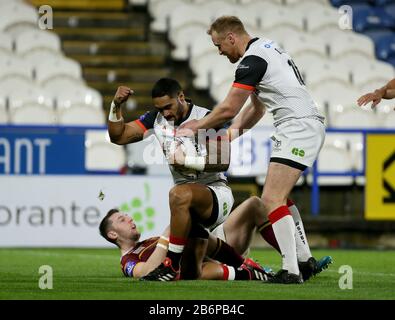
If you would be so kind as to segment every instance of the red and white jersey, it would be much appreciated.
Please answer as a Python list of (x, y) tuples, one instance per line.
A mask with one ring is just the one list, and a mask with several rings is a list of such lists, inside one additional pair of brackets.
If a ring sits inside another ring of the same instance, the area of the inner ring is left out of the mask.
[(269, 39), (261, 38), (255, 38), (250, 40), (243, 56), (236, 70), (235, 79), (233, 86), (253, 91), (256, 93), (259, 99), (273, 115), (276, 126), (282, 122), (290, 119), (305, 118), (315, 118), (323, 122), (325, 118), (319, 113), (315, 103), (306, 89), (303, 79), (289, 54), (279, 47), (277, 43)]

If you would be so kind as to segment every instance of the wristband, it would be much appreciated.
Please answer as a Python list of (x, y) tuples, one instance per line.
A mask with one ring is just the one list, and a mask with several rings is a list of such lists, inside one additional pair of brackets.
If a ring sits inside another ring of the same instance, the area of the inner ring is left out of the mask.
[(118, 108), (115, 104), (113, 100), (111, 103), (111, 105), (109, 115), (109, 121), (112, 122), (118, 122), (122, 120), (122, 115), (120, 119), (117, 118), (117, 113), (115, 109)]
[(186, 168), (193, 169), (199, 171), (203, 171), (205, 166), (205, 157), (201, 156), (196, 157), (190, 156), (186, 156), (184, 165)]
[(169, 250), (168, 249), (169, 238), (162, 236), (161, 236), (158, 241), (157, 245), (156, 246), (161, 248), (165, 250)]

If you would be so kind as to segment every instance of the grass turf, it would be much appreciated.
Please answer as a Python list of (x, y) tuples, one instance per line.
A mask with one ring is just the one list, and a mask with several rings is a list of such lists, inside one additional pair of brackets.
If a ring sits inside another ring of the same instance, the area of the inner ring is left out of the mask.
[[(168, 299), (177, 300), (218, 300), (309, 299), (395, 299), (395, 251), (337, 250), (313, 250), (314, 257), (320, 258), (324, 255), (331, 255), (335, 261), (329, 268), (316, 277), (301, 285), (279, 285), (246, 281), (182, 281), (169, 283), (155, 282), (141, 282), (122, 276), (119, 265), (119, 252), (115, 249), (0, 249), (0, 299), (113, 299), (158, 300)], [(280, 256), (273, 250), (252, 250), (250, 255), (263, 264), (270, 266), (276, 271), (280, 266)], [(39, 267), (47, 264), (53, 268), (53, 289), (40, 290), (39, 285)], [(341, 265), (350, 265), (353, 271), (353, 289), (341, 290), (339, 286), (339, 280), (342, 275), (338, 272)]]

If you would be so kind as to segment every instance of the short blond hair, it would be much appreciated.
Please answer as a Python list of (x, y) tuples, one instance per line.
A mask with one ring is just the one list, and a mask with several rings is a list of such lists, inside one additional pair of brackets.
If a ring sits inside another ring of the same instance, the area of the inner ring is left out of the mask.
[(243, 24), (239, 18), (235, 16), (222, 16), (218, 18), (209, 26), (211, 27), (207, 30), (207, 34), (211, 35), (214, 31), (218, 34), (223, 34), (227, 32), (232, 32), (238, 34), (243, 34), (247, 33), (245, 29)]

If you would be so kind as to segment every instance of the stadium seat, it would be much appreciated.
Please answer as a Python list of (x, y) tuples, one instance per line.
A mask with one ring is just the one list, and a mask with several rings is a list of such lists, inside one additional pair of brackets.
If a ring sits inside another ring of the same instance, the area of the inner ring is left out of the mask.
[(65, 56), (60, 52), (50, 51), (46, 49), (37, 49), (35, 50), (26, 52), (23, 56), (20, 56), (23, 60), (27, 62), (32, 66), (37, 66), (43, 62), (44, 61), (49, 62), (54, 60), (65, 59)]
[(210, 93), (214, 100), (218, 103), (224, 100), (224, 99), (227, 95), (234, 81), (235, 77), (234, 75), (231, 75), (226, 78), (222, 79), (223, 80), (219, 83), (215, 85), (211, 85), (210, 89)]
[(322, 106), (326, 106), (323, 111), (324, 111), (327, 118), (327, 124), (332, 125), (333, 112), (341, 112), (347, 108), (356, 106), (356, 102), (360, 94), (358, 90), (352, 86), (347, 86), (340, 82), (335, 81), (333, 82), (328, 82), (320, 84), (316, 86), (310, 91), (315, 101), (320, 105), (322, 111)]
[(103, 109), (103, 99), (101, 95), (97, 90), (83, 86), (78, 87), (66, 87), (61, 91), (56, 93), (54, 96), (56, 100), (56, 104), (58, 109), (68, 108), (76, 104), (79, 105), (84, 105), (92, 107), (98, 109)]
[[(260, 18), (259, 23), (261, 30), (268, 30), (280, 28), (295, 29), (299, 31), (303, 31), (304, 27), (303, 18), (299, 11), (292, 10), (286, 7), (276, 7), (278, 8), (268, 9), (261, 11), (259, 16)], [(265, 5), (263, 2), (263, 8)]]
[(380, 126), (379, 120), (376, 114), (372, 111), (367, 108), (344, 108), (343, 110), (339, 109), (334, 111), (333, 116), (331, 120), (331, 124), (333, 127), (344, 128), (379, 128)]
[(334, 60), (334, 63), (340, 67), (349, 71), (353, 66), (358, 66), (371, 63), (377, 60), (375, 59), (377, 58), (372, 57), (356, 52), (351, 52), (349, 53), (341, 56)]
[(37, 81), (43, 85), (46, 85), (46, 83), (51, 82), (57, 78), (68, 78), (79, 81), (82, 81), (82, 70), (80, 64), (74, 60), (67, 58), (59, 58), (59, 59), (46, 62), (46, 61), (40, 64), (36, 67), (36, 77)]
[(326, 51), (326, 44), (321, 38), (311, 35), (307, 33), (300, 33), (298, 36), (290, 38), (285, 42), (283, 47), (293, 58), (300, 54), (311, 53), (318, 56), (325, 57), (327, 52)]
[(9, 102), (9, 106), (10, 110), (16, 108), (22, 107), (27, 104), (39, 104), (47, 107), (54, 110), (54, 101), (48, 93), (43, 90), (36, 87), (30, 87), (29, 89), (21, 91), (18, 87), (16, 87), (8, 92), (8, 96)]
[(337, 37), (330, 40), (328, 44), (329, 46), (330, 56), (335, 59), (342, 57), (349, 54), (360, 54), (369, 57), (374, 58), (375, 54), (374, 48), (374, 44), (370, 38), (366, 36), (350, 32), (341, 32)]
[(119, 172), (126, 164), (126, 154), (123, 146), (118, 146), (110, 142), (108, 134), (106, 130), (87, 130), (85, 136), (85, 146), (86, 150), (85, 165), (85, 169), (88, 171), (112, 171)]
[(9, 4), (1, 6), (2, 18), (0, 21), (0, 31), (6, 32), (12, 36), (16, 36), (20, 33), (26, 30), (31, 29), (36, 29), (38, 24), (38, 14), (35, 8), (23, 2), (9, 2)]
[(23, 91), (27, 91), (31, 89), (32, 88), (37, 88), (38, 86), (30, 80), (26, 78), (18, 77), (17, 78), (13, 77), (11, 77), (4, 79), (0, 79), (0, 94), (3, 96), (8, 97), (8, 94), (17, 88), (18, 90)]
[(170, 24), (170, 15), (175, 9), (181, 6), (191, 6), (186, 1), (180, 0), (166, 0), (162, 1), (156, 1), (150, 2), (148, 8), (149, 12), (153, 20), (150, 25), (150, 29), (155, 32), (165, 32), (169, 30)]
[(5, 33), (0, 33), (0, 51), (5, 51), (6, 54), (10, 54), (13, 50), (13, 40), (11, 36)]
[(30, 30), (27, 30), (19, 34), (15, 39), (16, 51), (19, 55), (23, 55), (28, 52), (35, 50), (43, 50), (45, 49), (49, 51), (60, 52), (61, 50), (61, 42), (59, 38), (55, 33), (38, 29), (34, 29)]
[(66, 78), (68, 77), (63, 78), (59, 77), (59, 78), (47, 82), (42, 86), (46, 92), (50, 95), (55, 99), (57, 99), (58, 95), (62, 96), (63, 92), (69, 92), (75, 90), (79, 90), (86, 87), (85, 82), (82, 80), (77, 80), (70, 78)]
[(387, 36), (383, 36), (376, 40), (375, 45), (375, 49), (377, 58), (383, 60), (387, 60), (391, 58), (395, 57), (395, 36), (392, 32)]
[(16, 108), (10, 110), (10, 124), (23, 125), (57, 125), (57, 117), (55, 111), (41, 104), (30, 103), (32, 104), (26, 104), (22, 107)]
[(336, 9), (328, 6), (328, 7), (317, 5), (319, 6), (312, 6), (303, 10), (306, 21), (308, 33), (315, 34), (321, 31), (326, 29), (333, 30), (339, 30), (339, 14)]
[(377, 114), (382, 128), (386, 128), (395, 130), (395, 103), (390, 100), (384, 100), (376, 107), (377, 111)]
[(226, 61), (224, 57), (218, 54), (217, 50), (213, 50), (202, 55), (197, 58), (193, 58), (191, 61), (191, 67), (194, 72), (196, 76), (193, 82), (194, 86), (199, 89), (205, 89), (209, 88), (211, 79), (211, 75), (213, 71), (213, 66), (223, 63), (224, 59)]
[(325, 82), (337, 82), (346, 86), (349, 85), (349, 76), (344, 70), (334, 63), (329, 62), (324, 64), (318, 63), (320, 64), (311, 64), (310, 66), (306, 66), (305, 73), (306, 71), (305, 77), (305, 81), (307, 85), (310, 89), (314, 89), (316, 85), (317, 86), (321, 85)]
[(303, 31), (298, 30), (294, 29), (290, 29), (276, 28), (277, 29), (265, 30), (255, 30), (250, 34), (253, 36), (261, 37), (270, 39), (274, 41), (284, 48), (286, 44), (290, 39), (298, 37), (305, 34)]
[[(366, 93), (373, 92), (377, 89), (378, 89), (384, 86), (386, 83), (379, 80), (374, 80), (367, 82), (362, 85), (361, 85), (358, 87), (361, 93), (361, 95)], [(377, 106), (379, 106), (386, 100), (382, 100), (382, 102)]]
[(33, 77), (33, 74), (31, 65), (25, 61), (21, 59), (13, 57), (11, 57), (4, 59), (0, 60), (0, 80), (3, 79), (16, 78), (20, 78), (24, 79), (28, 81), (31, 81)]
[(387, 14), (383, 8), (375, 7), (371, 7), (368, 5), (364, 5), (356, 5), (352, 6), (353, 12), (353, 29), (357, 32), (362, 32), (370, 30), (382, 30), (386, 28), (391, 28), (395, 27), (395, 22), (389, 14)]
[[(352, 159), (346, 143), (343, 138), (331, 137), (331, 135), (327, 134), (324, 144), (321, 150), (317, 161), (318, 167), (318, 172), (333, 173), (338, 173), (349, 172), (353, 170), (352, 163)], [(332, 185), (351, 185), (354, 179), (350, 176), (319, 176), (318, 181), (319, 185), (324, 185), (328, 186)], [(312, 176), (308, 174), (307, 180), (308, 184), (312, 184)]]
[(63, 108), (58, 110), (59, 120), (59, 124), (63, 125), (82, 126), (100, 126), (105, 125), (105, 117), (103, 109), (99, 109), (85, 105), (78, 105), (74, 104), (73, 106), (67, 108)]
[[(169, 38), (175, 48), (172, 52), (172, 57), (178, 60), (187, 60), (190, 56), (191, 45), (197, 35), (202, 34), (206, 34), (207, 28), (211, 21), (209, 16), (205, 15), (191, 15), (191, 6), (180, 6), (174, 10), (171, 14), (170, 21), (170, 27)], [(209, 37), (207, 36), (207, 41), (209, 41)]]
[(2, 125), (7, 124), (9, 119), (8, 118), (8, 113), (6, 105), (6, 96), (0, 95), (0, 125)]
[(371, 63), (357, 66), (354, 66), (352, 72), (352, 77), (354, 85), (361, 87), (371, 82), (381, 82), (384, 84), (394, 78), (394, 69), (392, 65), (384, 62), (376, 61)]

